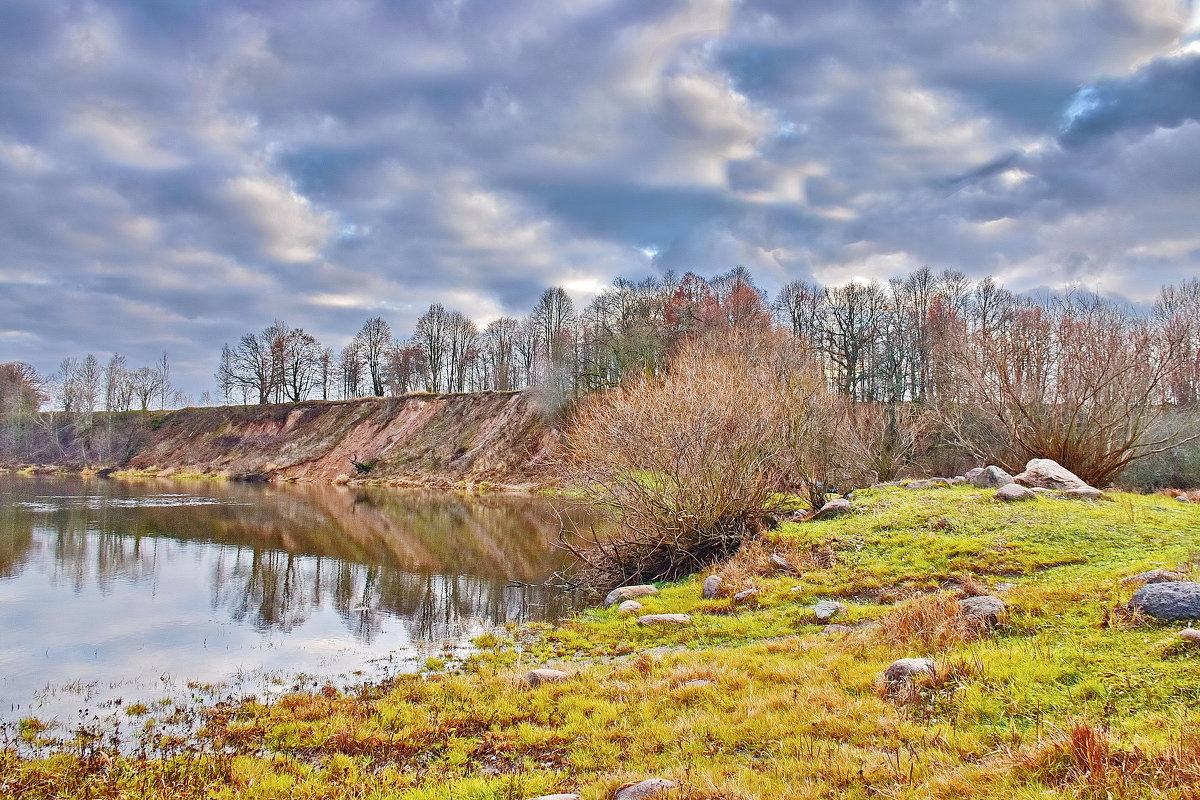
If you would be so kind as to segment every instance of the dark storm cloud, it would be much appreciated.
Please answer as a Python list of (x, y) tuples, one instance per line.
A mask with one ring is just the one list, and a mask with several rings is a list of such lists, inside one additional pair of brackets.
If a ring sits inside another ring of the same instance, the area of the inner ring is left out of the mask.
[(280, 317), (339, 346), (369, 315), (384, 314), (402, 334), (429, 302), (442, 302), (479, 318), (526, 312), (546, 285), (563, 284), (581, 300), (616, 276), (689, 269), (711, 274), (744, 263), (771, 290), (790, 279), (884, 278), (922, 264), (997, 274), (1018, 289), (1072, 283), (1138, 297), (1197, 271), (1198, 78), (1189, 7), (1173, 0), (1015, 0), (1005, 3), (897, 2), (797, 3), (787, 0), (583, 0), (573, 3), (349, 0), (115, 0), (109, 2), (8, 0), (0, 9), (0, 360), (21, 357), (48, 371), (66, 354), (123, 352), (135, 366), (170, 350), (182, 383), (195, 394), (206, 388), (220, 345)]

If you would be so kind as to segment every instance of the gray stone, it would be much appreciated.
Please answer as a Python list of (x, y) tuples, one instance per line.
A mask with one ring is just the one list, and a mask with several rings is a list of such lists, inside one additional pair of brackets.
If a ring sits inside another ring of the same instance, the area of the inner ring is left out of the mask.
[(621, 788), (613, 795), (613, 800), (643, 800), (677, 788), (677, 784), (670, 780), (659, 778), (651, 778)]
[(816, 513), (813, 518), (815, 520), (828, 519), (840, 516), (852, 512), (852, 503), (847, 499), (839, 497), (826, 502)]
[(1200, 619), (1200, 582), (1162, 582), (1146, 584), (1136, 591), (1130, 603), (1130, 607), (1157, 619), (1170, 621)]
[(634, 585), (616, 588), (609, 592), (605, 599), (604, 603), (605, 607), (610, 607), (621, 602), (639, 597), (646, 596), (655, 595), (659, 592), (653, 585)]
[(1187, 496), (1179, 495), (1175, 498), (1177, 502), (1189, 503), (1192, 501)]
[(822, 634), (829, 636), (850, 633), (855, 630), (853, 627), (841, 624), (830, 624), (824, 626), (821, 631)]
[(892, 663), (885, 671), (883, 675), (884, 680), (890, 683), (899, 683), (923, 677), (934, 677), (936, 673), (936, 666), (933, 660), (925, 658), (902, 658)]
[(568, 673), (559, 670), (547, 668), (540, 668), (531, 671), (524, 676), (525, 682), (532, 687), (536, 687), (548, 683), (555, 683), (563, 681), (570, 677)]
[(998, 488), (1014, 482), (1013, 476), (997, 466), (989, 465), (981, 470), (979, 473), (971, 477), (969, 481), (972, 485), (978, 488)]
[(776, 574), (795, 574), (796, 571), (793, 565), (785, 558), (778, 554), (772, 554), (769, 558), (769, 563)]
[(702, 592), (703, 599), (715, 599), (718, 595), (723, 583), (723, 579), (718, 575), (711, 575), (703, 581)]
[(967, 471), (962, 477), (968, 482), (972, 481), (973, 478), (980, 474), (984, 471), (984, 467), (976, 467)]
[(1078, 488), (1063, 490), (1059, 492), (1059, 496), (1064, 498), (1071, 499), (1091, 500), (1093, 501), (1102, 499), (1103, 493), (1098, 489), (1094, 487), (1086, 485)]
[(745, 590), (738, 592), (732, 596), (732, 601), (735, 603), (739, 603), (744, 602), (753, 598), (759, 594), (759, 590), (756, 588), (750, 588)]
[(1185, 581), (1188, 577), (1183, 574), (1175, 571), (1160, 568), (1147, 571), (1122, 579), (1122, 584), (1133, 584), (1140, 585), (1156, 583), (1175, 582)]
[(1006, 611), (1006, 604), (998, 597), (982, 595), (963, 598), (959, 602), (960, 613), (964, 616), (980, 620), (991, 626), (998, 625)]
[(910, 482), (904, 487), (910, 490), (920, 490), (934, 488), (943, 488), (952, 486), (950, 481), (945, 478), (937, 477), (928, 479), (916, 480)]
[(655, 625), (659, 624), (678, 625), (691, 624), (691, 618), (688, 614), (671, 613), (666, 614), (657, 614), (645, 615), (638, 618), (638, 623), (642, 625)]
[(1200, 629), (1188, 628), (1179, 632), (1179, 637), (1186, 642), (1200, 644)]
[(635, 600), (627, 600), (620, 603), (617, 608), (620, 613), (631, 613), (639, 610), (643, 607), (641, 603)]
[(1016, 483), (1029, 487), (1037, 487), (1055, 490), (1064, 490), (1081, 488), (1087, 486), (1085, 482), (1072, 472), (1051, 459), (1031, 459), (1026, 465), (1025, 470), (1013, 479)]
[(1024, 501), (1036, 499), (1036, 494), (1029, 489), (1015, 483), (1011, 483), (997, 489), (994, 499), (1007, 502), (1020, 501)]
[(966, 479), (961, 476), (955, 476), (948, 479), (951, 486), (957, 486), (966, 483)]
[(827, 600), (821, 600), (816, 603), (813, 609), (814, 615), (819, 622), (826, 622), (835, 616), (845, 611), (847, 607), (843, 603)]

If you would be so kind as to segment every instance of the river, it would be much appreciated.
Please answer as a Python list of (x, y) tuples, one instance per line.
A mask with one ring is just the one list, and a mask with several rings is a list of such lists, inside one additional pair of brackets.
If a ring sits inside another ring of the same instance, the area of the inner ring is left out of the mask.
[[(578, 604), (576, 596), (546, 584), (569, 560), (556, 546), (561, 514), (547, 499), (509, 496), (467, 497), (451, 494), (316, 485), (276, 486), (207, 482), (109, 480), (0, 474), (0, 722), (34, 716), (67, 724), (119, 705), (174, 697), (214, 683), (223, 692), (256, 694), (327, 681), (345, 685), (414, 670), (469, 652), (471, 639), (507, 624), (558, 619)], [(562, 510), (567, 525), (591, 524), (584, 511)]]

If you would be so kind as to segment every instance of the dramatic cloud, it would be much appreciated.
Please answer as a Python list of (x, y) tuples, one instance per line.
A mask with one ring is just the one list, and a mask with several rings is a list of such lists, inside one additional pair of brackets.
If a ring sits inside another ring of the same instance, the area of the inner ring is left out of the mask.
[(281, 318), (339, 346), (369, 315), (382, 314), (402, 333), (430, 302), (442, 302), (479, 319), (527, 312), (544, 286), (562, 285), (582, 300), (613, 278), (669, 270), (713, 273), (744, 263), (771, 289), (795, 277), (830, 282), (888, 277), (922, 265), (996, 275), (1018, 290), (1075, 285), (1145, 301), (1161, 284), (1200, 274), (1200, 47), (1196, 12), (1183, 0), (1013, 0), (1003, 3), (905, 2), (798, 3), (793, 0), (583, 0), (572, 2), (251, 0), (7, 1), (0, 13), (0, 360), (24, 359), (49, 372), (63, 355), (121, 352), (136, 366), (170, 350), (180, 382), (195, 394), (207, 388), (221, 343)]

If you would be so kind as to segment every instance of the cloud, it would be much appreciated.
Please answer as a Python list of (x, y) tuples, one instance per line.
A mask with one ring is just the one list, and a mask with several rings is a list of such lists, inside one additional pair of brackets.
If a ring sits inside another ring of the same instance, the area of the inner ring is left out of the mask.
[(615, 276), (670, 270), (715, 273), (743, 263), (771, 290), (791, 279), (880, 279), (921, 265), (1001, 276), (1019, 290), (1073, 281), (1143, 299), (1164, 283), (1200, 273), (1200, 244), (1193, 235), (1200, 146), (1195, 16), (1177, 0), (1019, 0), (990, 4), (857, 0), (832, 5), (773, 0), (590, 0), (574, 3), (296, 0), (284, 10), (250, 0), (191, 3), (119, 1), (62, 8), (35, 0), (8, 0), (0, 8), (0, 306), (3, 354), (50, 370), (65, 355), (118, 351), (136, 365), (171, 350), (179, 380), (195, 394), (207, 388), (221, 344), (282, 317), (338, 347), (373, 314), (384, 314), (401, 334), (431, 302), (445, 302), (479, 318), (526, 313), (547, 285), (565, 285), (583, 301)]

